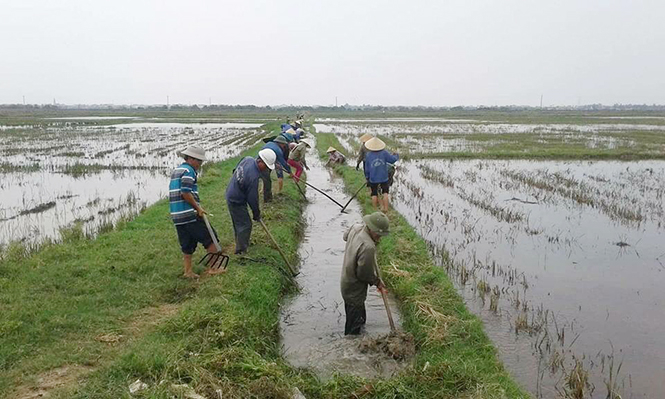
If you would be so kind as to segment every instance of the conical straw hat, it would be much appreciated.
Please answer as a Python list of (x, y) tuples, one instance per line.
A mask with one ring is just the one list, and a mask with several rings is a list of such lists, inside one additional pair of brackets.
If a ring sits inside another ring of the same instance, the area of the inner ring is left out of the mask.
[(327, 153), (333, 152), (337, 151), (334, 147), (330, 146), (327, 150)]
[(378, 151), (383, 150), (386, 146), (384, 142), (378, 138), (377, 137), (373, 137), (365, 143), (366, 148), (371, 151)]
[(364, 143), (373, 138), (373, 136), (369, 134), (365, 134), (359, 138), (362, 143)]

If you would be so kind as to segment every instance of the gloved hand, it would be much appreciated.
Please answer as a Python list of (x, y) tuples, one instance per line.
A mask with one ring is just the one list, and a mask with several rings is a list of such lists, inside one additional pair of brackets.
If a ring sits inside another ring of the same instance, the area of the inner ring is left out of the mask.
[(254, 215), (253, 220), (257, 222), (260, 222), (261, 220), (261, 219), (260, 215)]
[(358, 171), (359, 169), (359, 165), (356, 165), (355, 170)]

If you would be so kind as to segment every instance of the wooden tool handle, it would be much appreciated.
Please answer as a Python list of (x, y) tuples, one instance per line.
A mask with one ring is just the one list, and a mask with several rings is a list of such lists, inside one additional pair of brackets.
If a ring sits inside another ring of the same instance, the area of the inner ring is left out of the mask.
[[(396, 329), (390, 308), (387, 296), (384, 290), (379, 290), (381, 294), (388, 317), (389, 322), (391, 331), (396, 331)], [(385, 286), (381, 277), (380, 271), (379, 269), (377, 260), (375, 255), (375, 273), (376, 273), (381, 285)]]
[(210, 235), (213, 243), (218, 253), (222, 251), (221, 245), (219, 243), (210, 223), (206, 215), (204, 213), (203, 218), (203, 219)]
[(294, 269), (281, 249), (272, 235), (267, 228), (267, 227), (261, 218), (259, 221), (266, 233), (269, 237), (287, 265), (289, 269), (293, 276), (295, 276), (299, 273), (296, 273)]

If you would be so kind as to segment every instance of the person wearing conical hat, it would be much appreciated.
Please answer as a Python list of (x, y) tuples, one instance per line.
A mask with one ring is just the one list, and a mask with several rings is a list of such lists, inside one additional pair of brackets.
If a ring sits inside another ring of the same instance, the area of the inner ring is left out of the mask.
[(283, 132), (279, 134), (286, 139), (288, 143), (294, 143), (292, 142), (298, 143), (300, 138), (300, 135), (296, 133), (296, 131), (292, 128), (290, 128)]
[[(205, 152), (200, 146), (190, 146), (186, 150), (177, 152), (178, 156), (183, 158), (184, 162), (172, 171), (169, 187), (169, 208), (171, 217), (176, 229), (183, 256), (184, 272), (184, 278), (195, 278), (199, 276), (192, 269), (192, 255), (200, 242), (209, 253), (217, 253), (216, 248), (210, 233), (202, 218), (206, 213), (201, 206), (197, 184), (198, 177), (197, 172), (206, 159)], [(222, 268), (213, 268), (216, 264), (211, 264), (207, 274), (219, 274), (227, 271)], [(213, 234), (217, 234), (213, 229)]]
[(346, 320), (345, 325), (345, 335), (359, 335), (366, 321), (366, 315), (365, 304), (368, 286), (375, 285), (380, 290), (386, 290), (376, 273), (376, 245), (382, 237), (389, 234), (389, 221), (385, 214), (376, 212), (363, 218), (363, 223), (357, 223), (351, 226), (344, 234), (343, 238), (346, 242), (340, 285), (344, 304)]
[(365, 157), (367, 153), (367, 149), (365, 143), (374, 137), (368, 134), (364, 134), (364, 135), (360, 137), (361, 146), (360, 147), (357, 160), (356, 169), (357, 170), (359, 170), (359, 167), (362, 162), (364, 169), (365, 165)]
[(289, 165), (295, 169), (294, 178), (296, 182), (299, 182), (300, 177), (303, 172), (303, 168), (310, 170), (306, 162), (306, 155), (307, 149), (312, 146), (306, 140), (302, 140), (299, 144), (292, 143), (290, 144), (295, 144), (294, 148), (290, 151), (288, 162)]
[(344, 164), (346, 160), (345, 156), (341, 153), (332, 146), (328, 148), (327, 153), (329, 156), (329, 158), (325, 166), (329, 166), (331, 164)]
[(399, 155), (395, 153), (391, 154), (385, 150), (386, 144), (376, 136), (365, 143), (368, 151), (365, 157), (365, 175), (370, 186), (372, 202), (375, 208), (379, 208), (379, 188), (382, 192), (381, 209), (386, 213), (389, 209), (389, 197), (390, 177), (389, 164), (393, 164), (399, 159)]

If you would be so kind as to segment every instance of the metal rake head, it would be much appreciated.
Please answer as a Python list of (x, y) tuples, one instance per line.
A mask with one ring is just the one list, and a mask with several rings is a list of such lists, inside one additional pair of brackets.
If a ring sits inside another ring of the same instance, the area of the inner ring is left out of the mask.
[(229, 261), (229, 256), (225, 255), (221, 251), (216, 253), (207, 253), (198, 263), (200, 264), (205, 262), (205, 266), (214, 269), (226, 269), (228, 265)]

